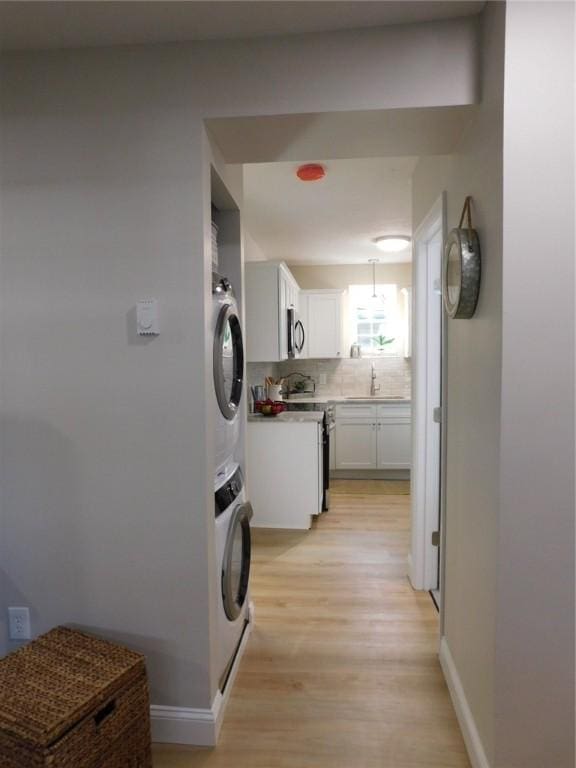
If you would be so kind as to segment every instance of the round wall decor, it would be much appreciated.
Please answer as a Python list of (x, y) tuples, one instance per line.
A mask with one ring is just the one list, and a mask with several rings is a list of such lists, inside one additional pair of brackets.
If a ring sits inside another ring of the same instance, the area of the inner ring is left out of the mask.
[[(451, 231), (448, 236), (444, 252), (443, 269), (443, 298), (446, 311), (449, 317), (456, 319), (465, 319), (473, 317), (476, 308), (479, 295), (481, 276), (481, 258), (479, 238), (476, 230), (472, 228), (470, 207), (471, 197), (466, 197), (459, 226)], [(467, 215), (467, 227), (462, 227), (465, 215)]]

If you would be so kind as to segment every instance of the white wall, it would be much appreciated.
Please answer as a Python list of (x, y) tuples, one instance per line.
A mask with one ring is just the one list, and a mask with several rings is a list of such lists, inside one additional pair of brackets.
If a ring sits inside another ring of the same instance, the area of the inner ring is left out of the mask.
[[(86, 93), (87, 105), (75, 115), (62, 106), (62, 94), (52, 100), (22, 61), (16, 94), (9, 88), (16, 72), (4, 72), (2, 96), (2, 254), (0, 287), (2, 543), (0, 553), (5, 591), (0, 617), (1, 651), (8, 650), (5, 605), (30, 605), (35, 634), (61, 622), (81, 623), (143, 650), (148, 654), (153, 700), (168, 704), (212, 701), (206, 659), (209, 653), (207, 576), (209, 561), (207, 547), (195, 545), (206, 540), (213, 505), (207, 487), (194, 481), (208, 469), (211, 446), (205, 411), (193, 406), (207, 394), (205, 333), (204, 290), (193, 291), (204, 283), (201, 217), (204, 203), (195, 179), (201, 177), (201, 135), (194, 136), (188, 108), (163, 112), (161, 103), (126, 113), (120, 103), (108, 104), (101, 114)], [(161, 336), (141, 339), (134, 332), (134, 304), (144, 297), (157, 297), (161, 308)]]
[(574, 9), (571, 3), (516, 2), (488, 5), (484, 15), (483, 97), (474, 122), (454, 156), (422, 159), (415, 174), (413, 203), (415, 227), (442, 188), (448, 191), (448, 227), (456, 226), (465, 193), (474, 196), (473, 216), (481, 237), (483, 268), (480, 302), (473, 320), (448, 322), (447, 587), (445, 597), (445, 638), (469, 713), (464, 719), (468, 737), (476, 730), (475, 764), (503, 768), (574, 768), (574, 121)]
[[(258, 114), (469, 103), (476, 99), (475, 19), (399, 28), (285, 39), (2, 55), (0, 63), (1, 183), (0, 377), (2, 510), (0, 652), (7, 651), (5, 605), (29, 604), (35, 633), (61, 622), (77, 622), (147, 652), (154, 704), (209, 707), (216, 690), (216, 677), (210, 665), (216, 573), (212, 555), (212, 419), (206, 411), (211, 373), (211, 345), (207, 343), (210, 312), (210, 161), (214, 158), (201, 122), (208, 115)], [(161, 336), (145, 342), (134, 335), (132, 307), (139, 298), (158, 297), (161, 311)]]
[(448, 229), (457, 226), (465, 196), (473, 195), (473, 221), (479, 232), (482, 250), (482, 286), (478, 308), (473, 319), (448, 321), (447, 391), (446, 586), (444, 597), (444, 633), (485, 751), (491, 766), (494, 755), (495, 590), (496, 584), (499, 490), (500, 395), (502, 315), (502, 119), (504, 40), (504, 3), (489, 3), (483, 15), (482, 101), (454, 156), (422, 159), (417, 166), (413, 181), (413, 228), (414, 232), (443, 189), (447, 191)]
[(510, 768), (574, 768), (574, 703), (574, 295), (575, 217), (574, 174), (575, 13), (573, 3), (513, 2), (506, 7), (506, 63), (504, 125), (504, 222), (501, 462), (501, 499), (498, 552), (496, 700), (496, 766)]

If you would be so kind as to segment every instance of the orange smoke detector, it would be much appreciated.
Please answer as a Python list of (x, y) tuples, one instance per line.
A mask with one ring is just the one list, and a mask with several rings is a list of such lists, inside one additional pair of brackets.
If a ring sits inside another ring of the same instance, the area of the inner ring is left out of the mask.
[(311, 164), (306, 164), (299, 167), (296, 172), (297, 177), (302, 181), (308, 182), (320, 180), (326, 176), (326, 171), (323, 165), (315, 163), (309, 163)]

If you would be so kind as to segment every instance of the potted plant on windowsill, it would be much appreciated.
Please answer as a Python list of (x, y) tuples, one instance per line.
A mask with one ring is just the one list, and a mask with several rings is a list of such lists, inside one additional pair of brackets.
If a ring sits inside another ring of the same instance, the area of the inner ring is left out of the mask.
[(378, 351), (381, 352), (385, 351), (386, 346), (390, 345), (396, 339), (393, 337), (387, 337), (384, 335), (378, 335), (372, 338), (377, 343)]

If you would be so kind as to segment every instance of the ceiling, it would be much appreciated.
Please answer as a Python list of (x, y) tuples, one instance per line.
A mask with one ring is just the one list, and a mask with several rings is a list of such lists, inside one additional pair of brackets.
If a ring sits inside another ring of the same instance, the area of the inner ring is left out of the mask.
[(244, 165), (244, 194), (243, 219), (246, 229), (268, 260), (287, 260), (292, 264), (342, 264), (365, 263), (371, 258), (379, 258), (382, 264), (411, 261), (411, 248), (396, 254), (383, 254), (371, 241), (374, 237), (390, 234), (411, 234), (411, 178), (417, 161), (416, 157), (331, 160), (325, 162), (326, 176), (322, 181), (303, 183), (294, 175), (299, 164), (290, 162)]
[(396, 1), (392, 2), (312, 0), (289, 2), (282, 0), (228, 2), (224, 0), (213, 0), (209, 2), (153, 1), (127, 0), (123, 2), (79, 0), (56, 1), (48, 0), (9, 1), (3, 0), (0, 4), (0, 50), (60, 48), (244, 38), (328, 31), (420, 22), (478, 14), (486, 3), (455, 0)]

